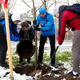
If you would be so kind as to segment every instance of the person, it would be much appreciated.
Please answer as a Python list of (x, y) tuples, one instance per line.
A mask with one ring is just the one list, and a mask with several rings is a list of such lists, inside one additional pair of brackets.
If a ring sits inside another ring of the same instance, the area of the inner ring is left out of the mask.
[[(7, 43), (6, 36), (7, 36), (6, 32), (6, 28), (5, 19), (1, 21), (0, 22), (0, 66), (7, 68), (10, 66), (6, 63), (6, 57), (7, 47)], [(10, 40), (13, 41), (18, 41), (20, 37), (19, 33), (17, 31), (17, 25), (21, 20), (19, 15), (15, 14), (14, 14), (9, 17), (9, 22), (10, 36)], [(14, 37), (14, 35), (15, 35), (15, 36)]]
[[(54, 19), (52, 14), (47, 12), (45, 8), (45, 7), (42, 6), (39, 10), (39, 14), (37, 15), (36, 28), (34, 25), (34, 29), (37, 30), (41, 30), (40, 42), (39, 49), (38, 61), (37, 62), (38, 64), (42, 63), (43, 57), (44, 47), (47, 37), (49, 37), (51, 50), (50, 54), (50, 58), (51, 58), (55, 50), (55, 30)], [(51, 62), (51, 66), (52, 66), (56, 67), (55, 62), (55, 55), (54, 53), (54, 57), (52, 61)], [(41, 25), (41, 29), (39, 28), (38, 27), (39, 23)], [(35, 23), (35, 22), (34, 21), (34, 23)]]
[[(72, 76), (77, 76), (75, 77), (79, 76), (78, 72), (79, 74), (79, 62), (80, 56), (79, 58), (80, 53), (79, 49), (80, 51), (80, 41), (79, 43), (80, 37), (80, 18), (74, 19), (74, 18), (78, 16), (77, 14), (69, 10), (65, 10), (63, 9), (66, 7), (65, 4), (63, 8), (63, 5), (59, 7), (55, 7), (53, 10), (53, 15), (57, 18), (59, 19), (59, 25), (58, 38), (58, 44), (61, 45), (62, 44), (64, 40), (65, 34), (67, 32), (66, 29), (67, 28), (66, 24), (68, 23), (69, 27), (70, 30), (71, 28), (73, 32), (74, 29), (73, 40), (72, 50), (73, 60), (73, 70), (70, 72), (68, 73)], [(64, 10), (64, 13), (63, 11)], [(72, 20), (73, 19), (75, 20)], [(71, 20), (73, 21), (70, 21)]]
[[(25, 39), (32, 41), (30, 42), (34, 42), (35, 33), (33, 27), (32, 29), (31, 22), (29, 21), (25, 21), (21, 23), (21, 27), (22, 27), (19, 32), (19, 33), (21, 37), (21, 39), (22, 37), (24, 41), (24, 39), (27, 40)], [(20, 59), (19, 63), (20, 65), (23, 61), (23, 58), (19, 57)], [(27, 61), (28, 63), (32, 63), (30, 61), (31, 58), (28, 58)]]

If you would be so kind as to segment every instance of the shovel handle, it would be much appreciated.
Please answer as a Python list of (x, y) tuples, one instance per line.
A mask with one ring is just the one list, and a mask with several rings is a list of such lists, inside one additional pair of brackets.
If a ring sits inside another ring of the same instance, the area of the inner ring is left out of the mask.
[(58, 51), (59, 46), (57, 46), (52, 56), (51, 61), (51, 63), (53, 59), (55, 54), (56, 54), (57, 49)]
[(7, 38), (8, 51), (9, 55), (9, 66), (10, 70), (10, 74), (13, 78), (13, 73), (12, 60), (11, 50), (10, 37), (9, 26), (8, 17), (8, 13), (6, 8), (5, 10), (5, 16), (6, 26)]

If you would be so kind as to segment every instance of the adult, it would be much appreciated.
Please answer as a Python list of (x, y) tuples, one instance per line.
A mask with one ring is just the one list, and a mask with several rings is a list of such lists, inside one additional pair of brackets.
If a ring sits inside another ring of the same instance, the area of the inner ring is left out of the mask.
[[(69, 10), (65, 10), (67, 6), (65, 4), (64, 6), (56, 7), (53, 9), (53, 15), (57, 18), (59, 18), (59, 25), (58, 38), (58, 44), (61, 45), (63, 43), (66, 31), (67, 24), (66, 26), (67, 23), (69, 27), (68, 26), (69, 30), (71, 28), (73, 32), (74, 30), (73, 39), (72, 51), (73, 57), (73, 70), (68, 74), (71, 74), (73, 76), (78, 76), (79, 74), (78, 75), (79, 71), (79, 62), (80, 56), (79, 58), (80, 52), (80, 41), (79, 43), (80, 37), (80, 18), (74, 19), (75, 18), (78, 16), (76, 13)], [(73, 21), (70, 21), (71, 20)]]
[[(46, 7), (41, 7), (39, 10), (39, 14), (37, 15), (37, 19), (36, 23), (37, 27), (34, 27), (35, 30), (39, 30), (38, 26), (40, 23), (41, 27), (41, 32), (40, 41), (39, 50), (38, 63), (37, 61), (38, 65), (40, 63), (42, 63), (43, 57), (44, 47), (47, 37), (48, 37), (50, 41), (50, 45), (51, 49), (50, 56), (52, 59), (52, 56), (55, 50), (55, 30), (54, 19), (52, 14), (47, 12), (45, 8)], [(54, 53), (54, 57), (52, 61), (51, 60), (51, 65), (55, 67), (56, 67), (55, 62), (55, 55)]]

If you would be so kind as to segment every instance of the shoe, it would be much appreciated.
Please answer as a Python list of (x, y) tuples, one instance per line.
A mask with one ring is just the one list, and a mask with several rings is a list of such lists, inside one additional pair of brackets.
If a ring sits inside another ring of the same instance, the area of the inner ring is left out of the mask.
[(51, 62), (51, 66), (56, 67), (54, 68), (58, 68), (58, 66), (54, 63), (52, 64)]
[(38, 61), (37, 60), (37, 65), (42, 64), (44, 64), (42, 62)]
[(27, 60), (28, 64), (32, 63), (29, 61), (28, 61)]
[(71, 76), (78, 77), (79, 75), (80, 74), (74, 75), (72, 71), (67, 74), (70, 74)]
[(9, 68), (9, 65), (5, 63), (1, 63), (0, 66), (2, 67)]
[(19, 64), (22, 64), (23, 62), (24, 61), (19, 61)]

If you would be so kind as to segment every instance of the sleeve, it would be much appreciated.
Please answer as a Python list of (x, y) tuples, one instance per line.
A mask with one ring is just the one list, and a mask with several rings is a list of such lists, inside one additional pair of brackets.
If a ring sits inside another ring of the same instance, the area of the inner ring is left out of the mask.
[[(10, 40), (13, 41), (18, 41), (19, 37), (16, 37), (12, 35), (11, 26), (10, 22), (9, 24), (9, 28), (10, 32)], [(6, 31), (6, 25), (4, 25), (4, 32), (5, 36), (7, 36)]]
[(52, 15), (49, 15), (48, 18), (47, 23), (45, 27), (42, 27), (42, 29), (44, 32), (50, 30), (52, 26), (54, 23), (54, 19)]
[(17, 38), (18, 36), (20, 39), (20, 36), (18, 32), (17, 31), (17, 26), (15, 26), (15, 28), (14, 32)]
[(60, 28), (60, 34), (58, 34), (58, 43), (60, 46), (63, 42), (65, 37), (66, 29), (65, 31), (67, 20), (67, 16), (64, 14), (63, 14), (61, 22), (61, 25), (58, 26), (62, 26)]
[(23, 38), (24, 38), (24, 33), (22, 29), (22, 27), (19, 32), (20, 37)]

